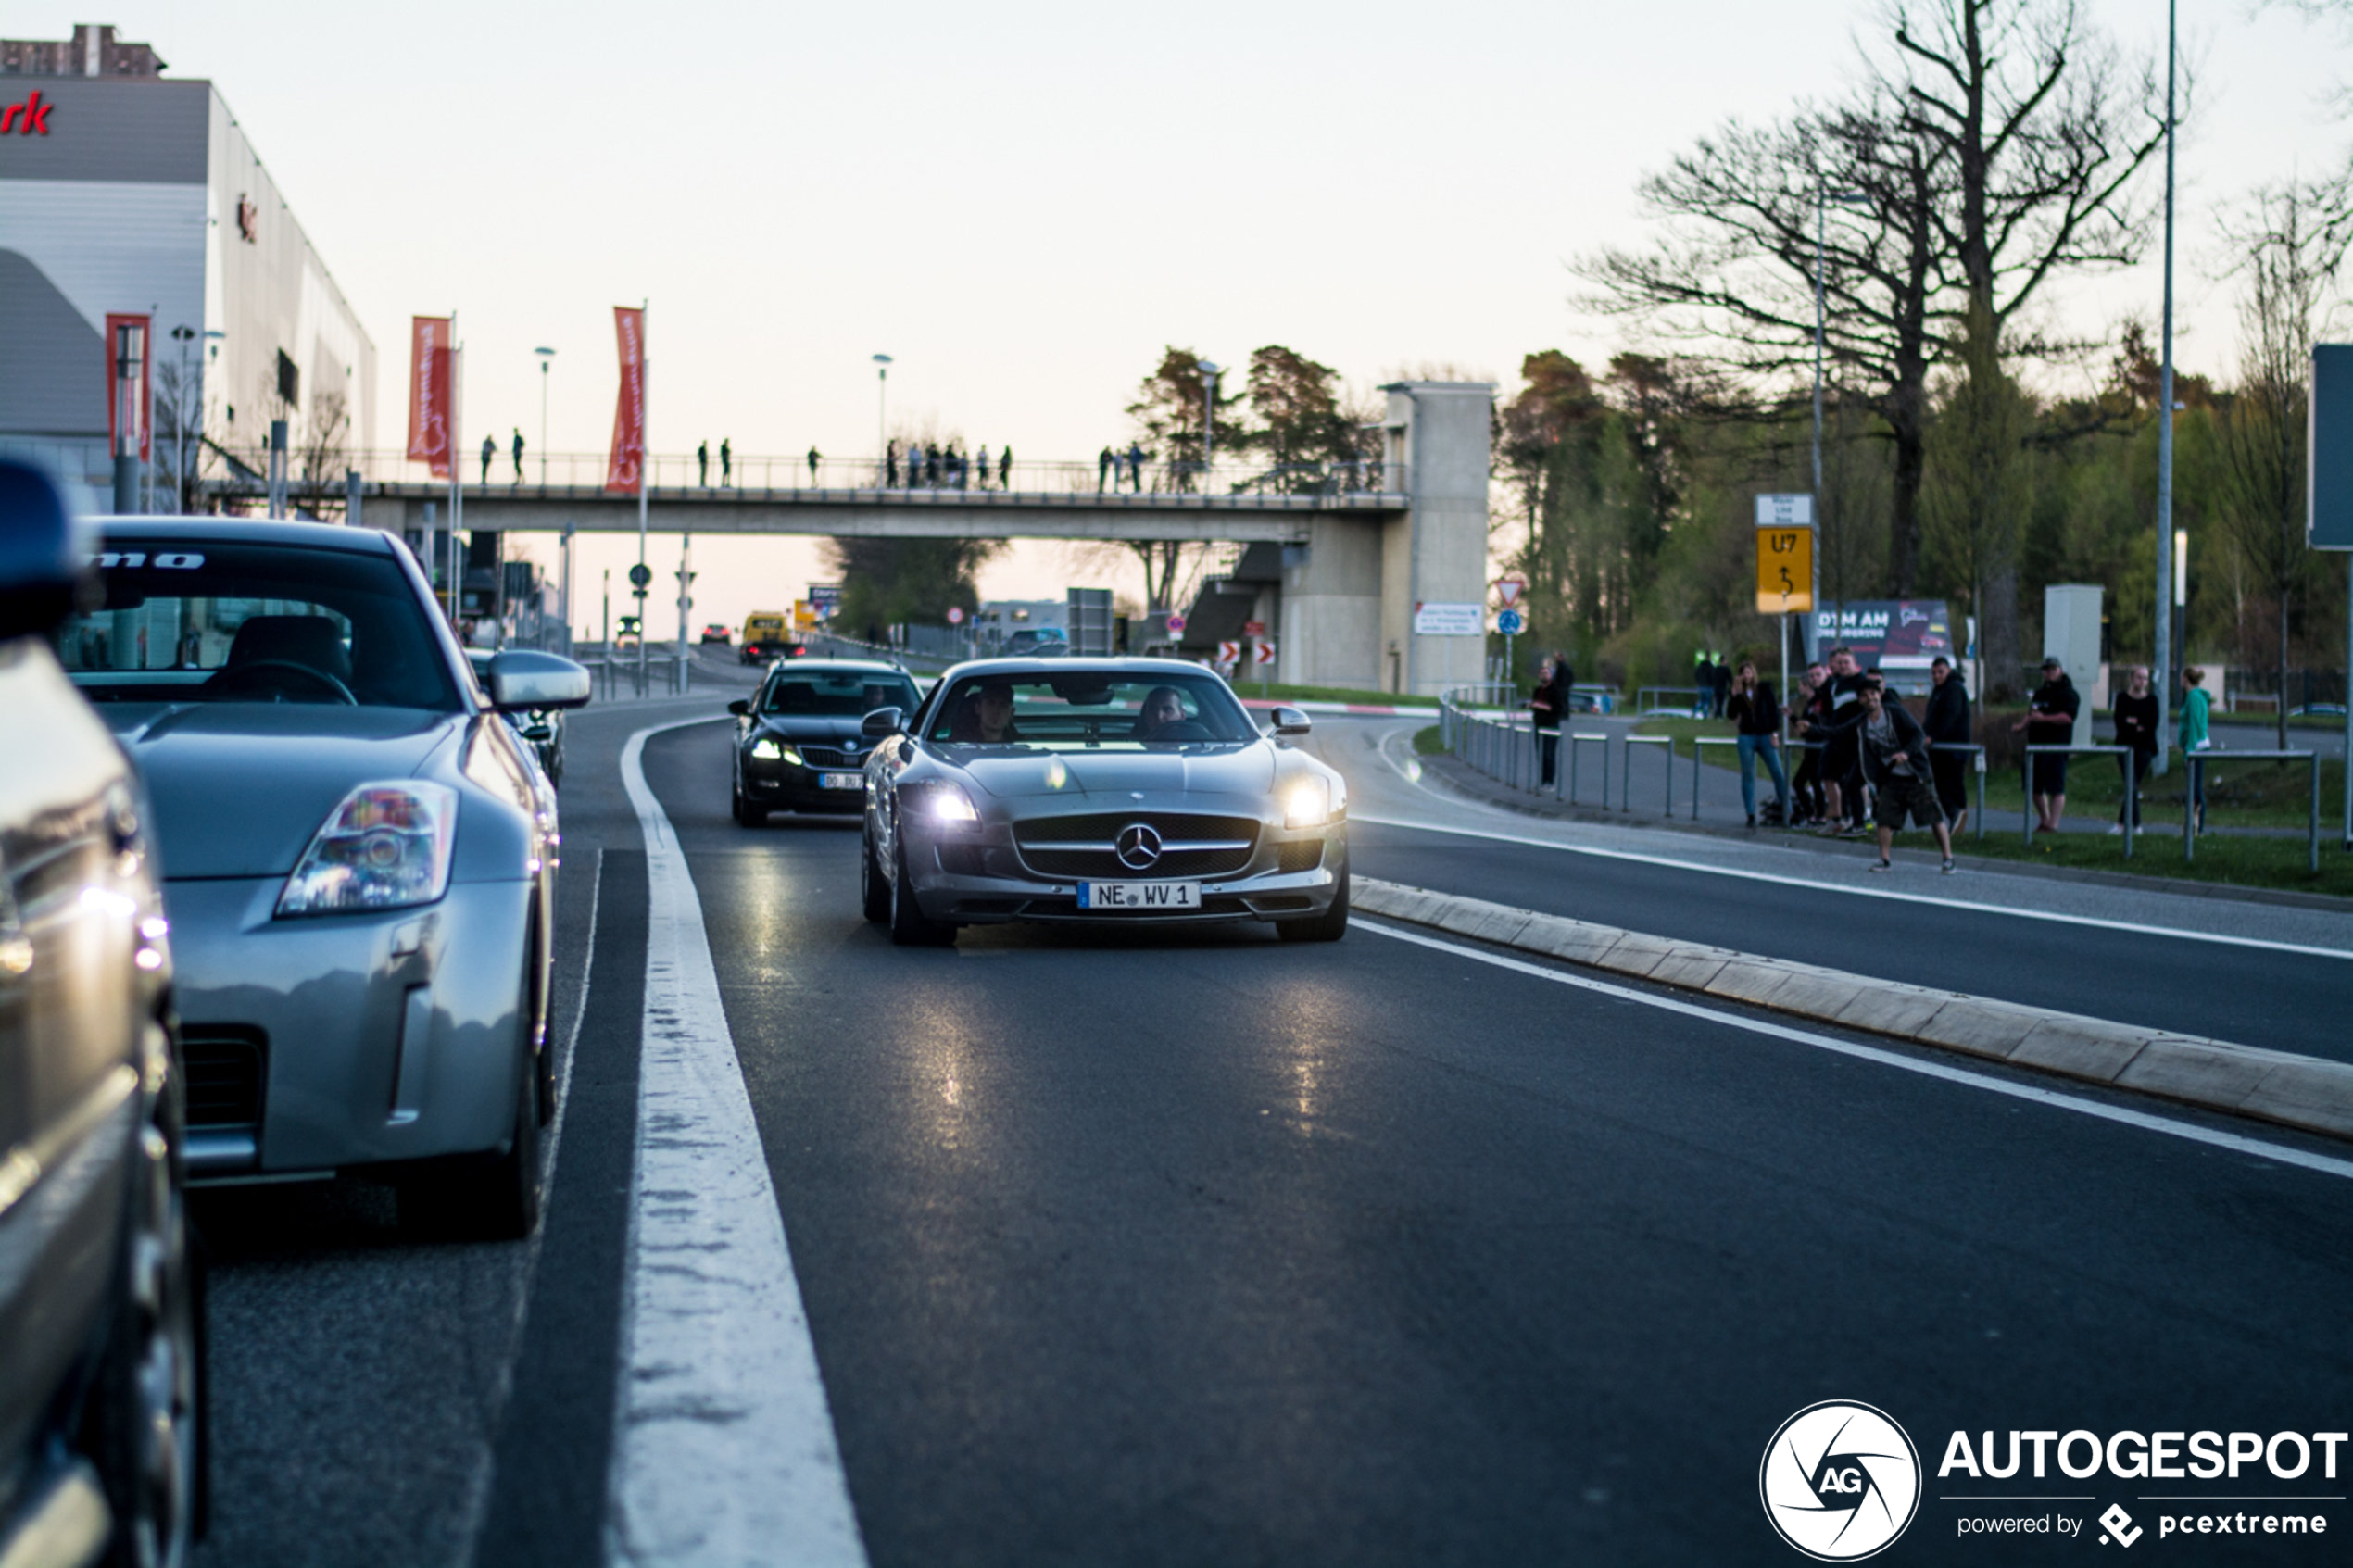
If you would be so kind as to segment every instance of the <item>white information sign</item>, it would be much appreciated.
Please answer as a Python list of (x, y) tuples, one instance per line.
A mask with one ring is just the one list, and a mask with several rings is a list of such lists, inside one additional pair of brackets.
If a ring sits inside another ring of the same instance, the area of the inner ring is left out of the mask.
[(1417, 635), (1459, 636), (1484, 636), (1486, 630), (1485, 606), (1474, 601), (1456, 603), (1424, 602), (1416, 608), (1413, 631)]
[(1755, 524), (1756, 528), (1811, 528), (1814, 524), (1814, 499), (1811, 494), (1760, 494), (1755, 498)]

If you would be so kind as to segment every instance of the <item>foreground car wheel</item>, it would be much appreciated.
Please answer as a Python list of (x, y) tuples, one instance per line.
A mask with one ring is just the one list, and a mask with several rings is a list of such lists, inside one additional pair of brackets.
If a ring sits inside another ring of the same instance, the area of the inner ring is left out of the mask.
[(1277, 933), (1282, 940), (1300, 942), (1309, 941), (1323, 942), (1339, 940), (1346, 932), (1349, 918), (1350, 884), (1348, 873), (1343, 870), (1330, 907), (1323, 914), (1306, 919), (1276, 922)]
[(904, 834), (899, 835), (895, 852), (897, 873), (888, 891), (888, 924), (893, 943), (902, 946), (951, 946), (956, 938), (953, 923), (932, 921), (923, 914), (913, 895), (906, 859)]
[(737, 824), (749, 828), (763, 826), (768, 815), (767, 809), (753, 804), (746, 797), (739, 781), (732, 788), (732, 813)]
[(184, 1199), (173, 1181), (175, 1110), (177, 1084), (158, 1099), (157, 1121), (142, 1131), (142, 1161), (132, 1199), (135, 1211), (125, 1263), (130, 1286), (117, 1317), (94, 1399), (93, 1443), (117, 1524), (105, 1561), (114, 1568), (174, 1568), (185, 1561), (201, 1519), (204, 1468), (202, 1270), (185, 1216)]
[(869, 922), (885, 923), (891, 918), (891, 890), (876, 863), (870, 837), (862, 839), (860, 891), (863, 916)]

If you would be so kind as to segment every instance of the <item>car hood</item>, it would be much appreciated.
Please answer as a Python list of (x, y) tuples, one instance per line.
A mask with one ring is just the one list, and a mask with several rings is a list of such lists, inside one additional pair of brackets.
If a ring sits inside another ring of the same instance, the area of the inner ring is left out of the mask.
[(1272, 746), (1263, 741), (1238, 746), (1154, 751), (1019, 750), (992, 753), (950, 748), (947, 758), (989, 795), (1010, 798), (1042, 796), (1164, 794), (1182, 792), (1257, 795), (1271, 789), (1277, 766)]
[(809, 715), (776, 714), (759, 716), (754, 733), (772, 734), (787, 740), (831, 743), (850, 749), (864, 750), (867, 744), (862, 738), (862, 717), (831, 717)]
[(216, 878), (287, 875), (326, 815), (351, 788), (364, 782), (411, 777), (466, 723), (466, 716), (409, 709), (292, 704), (100, 705), (144, 778), (156, 820), (155, 840), (167, 878)]

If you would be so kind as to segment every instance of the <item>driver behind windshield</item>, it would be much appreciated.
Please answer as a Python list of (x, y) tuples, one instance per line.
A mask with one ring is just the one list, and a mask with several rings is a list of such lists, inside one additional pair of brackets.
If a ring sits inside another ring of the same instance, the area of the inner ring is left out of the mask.
[(1013, 701), (1012, 687), (1007, 682), (985, 682), (964, 696), (950, 724), (950, 740), (955, 744), (1001, 745), (1016, 742), (1020, 737), (1013, 721)]
[(1188, 722), (1181, 696), (1174, 686), (1163, 684), (1151, 689), (1141, 705), (1132, 735), (1133, 739), (1142, 742), (1169, 738), (1164, 732)]

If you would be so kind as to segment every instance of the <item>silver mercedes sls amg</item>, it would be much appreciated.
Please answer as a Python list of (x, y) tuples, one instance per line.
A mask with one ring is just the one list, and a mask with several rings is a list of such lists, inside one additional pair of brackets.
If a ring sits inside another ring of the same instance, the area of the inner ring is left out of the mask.
[(502, 713), (577, 706), (589, 698), (587, 671), (564, 658), (520, 649), (497, 654), (478, 684), (406, 546), (380, 532), (314, 524), (117, 517), (100, 521), (102, 600), (56, 633), (60, 660), (144, 773), (155, 816), (188, 1072), (187, 1161), (192, 1176), (235, 1179), (376, 1168), (431, 1216), (498, 1235), (527, 1234), (538, 1213), (537, 1130), (553, 1107), (546, 1028), (557, 830), (554, 796)]
[(1291, 744), (1310, 729), (1303, 712), (1279, 708), (1264, 732), (1219, 677), (1199, 666), (1171, 659), (1060, 658), (980, 660), (950, 669), (912, 713), (887, 707), (866, 716), (862, 728), (875, 748), (867, 760), (862, 878), (863, 913), (903, 945), (948, 944), (963, 924), (1026, 921), (1122, 924), (1261, 920), (1290, 940), (1333, 940), (1344, 934), (1350, 907), (1345, 787), (1341, 776)]

